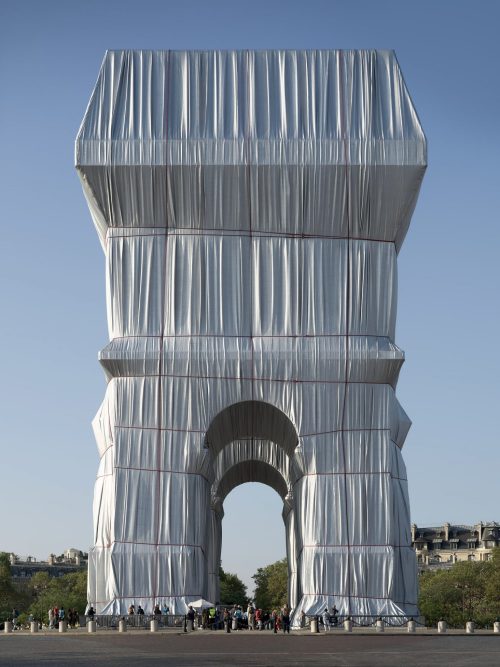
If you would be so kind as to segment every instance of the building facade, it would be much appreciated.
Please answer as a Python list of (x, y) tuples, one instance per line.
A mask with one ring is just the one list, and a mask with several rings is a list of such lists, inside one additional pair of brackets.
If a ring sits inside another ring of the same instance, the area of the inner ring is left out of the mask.
[(88, 554), (80, 550), (71, 548), (66, 550), (63, 555), (57, 556), (54, 554), (50, 554), (46, 561), (39, 561), (32, 556), (28, 556), (23, 560), (18, 557), (13, 553), (10, 554), (10, 560), (12, 580), (16, 584), (21, 584), (29, 581), (37, 572), (47, 572), (50, 577), (57, 577), (74, 572), (82, 571), (86, 571), (88, 566)]
[(420, 527), (415, 524), (411, 525), (412, 543), (416, 553), (419, 572), (431, 569), (449, 569), (454, 564), (461, 561), (488, 561), (492, 556), (492, 551), (500, 545), (500, 526), (497, 522), (479, 523), (472, 525), (453, 525), (448, 523), (435, 527)]

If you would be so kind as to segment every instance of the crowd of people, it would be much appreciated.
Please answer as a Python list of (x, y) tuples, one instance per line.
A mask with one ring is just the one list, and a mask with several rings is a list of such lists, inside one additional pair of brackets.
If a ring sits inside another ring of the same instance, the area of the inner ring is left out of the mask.
[(289, 632), (290, 620), (290, 609), (286, 604), (280, 609), (275, 609), (270, 612), (255, 607), (250, 603), (245, 612), (241, 605), (234, 605), (230, 608), (217, 606), (203, 609), (200, 614), (191, 606), (189, 606), (187, 617), (189, 629), (193, 629), (197, 626), (202, 628), (215, 630), (224, 628), (228, 632), (245, 629), (254, 630), (272, 629), (276, 632), (282, 629)]
[[(287, 604), (269, 611), (256, 607), (250, 602), (245, 610), (242, 606), (235, 604), (231, 607), (217, 606), (207, 607), (199, 610), (190, 605), (185, 618), (187, 629), (192, 631), (196, 628), (215, 630), (223, 630), (227, 632), (245, 630), (253, 631), (267, 630), (286, 633), (290, 633), (291, 611)], [(59, 607), (55, 606), (48, 610), (48, 629), (58, 628), (60, 623), (64, 621), (71, 628), (80, 627), (80, 617), (76, 608), (65, 610), (63, 606)], [(339, 625), (338, 611), (334, 604), (330, 611), (326, 608), (322, 613), (314, 617), (318, 625), (322, 625), (326, 631)], [(164, 618), (167, 626), (170, 613), (169, 606), (156, 604), (153, 611), (153, 616), (160, 621)], [(131, 604), (128, 608), (128, 617), (138, 616), (142, 617), (145, 613), (141, 605)], [(300, 627), (305, 628), (310, 620), (302, 610), (300, 617)], [(90, 605), (85, 613), (88, 620), (93, 620), (95, 615), (94, 607)], [(12, 612), (13, 629), (17, 629), (17, 620), (19, 613), (15, 608)]]
[[(291, 611), (287, 604), (271, 610), (264, 610), (249, 603), (245, 611), (241, 605), (234, 605), (230, 608), (217, 606), (203, 609), (200, 614), (193, 606), (189, 606), (187, 617), (188, 629), (192, 631), (196, 627), (214, 630), (223, 629), (227, 632), (245, 630), (270, 630), (276, 632), (290, 633)], [(327, 623), (328, 627), (337, 625), (338, 610), (333, 606), (331, 616), (327, 611), (321, 616), (322, 623)], [(301, 612), (300, 627), (306, 627), (308, 620), (306, 613)]]
[(66, 611), (63, 606), (60, 607), (56, 606), (52, 608), (49, 608), (48, 613), (49, 629), (54, 629), (59, 627), (59, 623), (65, 621), (70, 628), (80, 627), (80, 617), (77, 609), (70, 608)]

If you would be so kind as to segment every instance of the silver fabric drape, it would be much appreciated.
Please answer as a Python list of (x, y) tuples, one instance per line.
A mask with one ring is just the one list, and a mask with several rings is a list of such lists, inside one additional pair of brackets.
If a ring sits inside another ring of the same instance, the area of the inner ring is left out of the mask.
[(89, 559), (89, 600), (100, 613), (124, 613), (131, 602), (150, 611), (158, 601), (183, 614), (190, 599), (217, 600), (224, 497), (236, 486), (249, 480), (267, 483), (282, 496), (290, 576), (290, 602), (296, 612), (316, 613), (333, 604), (347, 614), (417, 614), (416, 562), (411, 543), (407, 481), (401, 450), (410, 423), (394, 394), (404, 355), (394, 343), (397, 290), (397, 254), (408, 228), (426, 166), (426, 141), (393, 52), (382, 51), (226, 51), (222, 52), (108, 51), (76, 141), (76, 166), (106, 257), (109, 342), (99, 356), (109, 382), (105, 398), (93, 424), (101, 459), (94, 494), (94, 546)]

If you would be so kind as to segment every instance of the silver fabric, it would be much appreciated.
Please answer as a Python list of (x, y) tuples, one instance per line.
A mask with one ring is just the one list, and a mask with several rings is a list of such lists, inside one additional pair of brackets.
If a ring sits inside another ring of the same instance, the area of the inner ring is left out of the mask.
[(89, 566), (89, 600), (99, 613), (124, 613), (131, 602), (148, 610), (165, 601), (173, 611), (183, 613), (190, 599), (217, 600), (224, 497), (236, 486), (250, 480), (269, 484), (283, 499), (290, 581), (290, 602), (295, 612), (317, 613), (334, 604), (345, 614), (417, 614), (416, 561), (412, 550), (406, 472), (400, 451), (410, 424), (394, 393), (404, 354), (394, 343), (397, 293), (397, 254), (408, 228), (426, 166), (426, 142), (394, 54), (388, 51), (244, 51), (226, 52), (108, 51), (76, 141), (76, 165), (106, 257), (109, 343), (99, 355), (109, 386), (93, 425), (101, 458), (94, 496), (94, 543)]

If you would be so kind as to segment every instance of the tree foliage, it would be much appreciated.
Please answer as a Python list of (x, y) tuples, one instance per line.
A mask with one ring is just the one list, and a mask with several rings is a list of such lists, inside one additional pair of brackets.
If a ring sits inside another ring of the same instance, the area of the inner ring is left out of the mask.
[(0, 620), (11, 618), (13, 607), (20, 612), (22, 618), (29, 613), (33, 614), (35, 618), (47, 622), (47, 613), (49, 608), (54, 606), (77, 609), (80, 614), (84, 612), (86, 605), (87, 572), (83, 570), (58, 577), (50, 577), (48, 573), (43, 571), (35, 573), (32, 578), (22, 584), (14, 583), (12, 577), (9, 554), (0, 551)]
[(56, 606), (60, 607), (76, 609), (80, 613), (84, 613), (87, 601), (87, 571), (81, 571), (69, 573), (59, 577), (49, 577), (48, 572), (39, 572), (34, 575), (30, 582), (30, 586), (33, 601), (28, 611), (36, 617), (46, 622), (48, 609)]
[(257, 607), (266, 610), (270, 610), (281, 607), (288, 602), (288, 568), (287, 559), (285, 558), (260, 569), (253, 576), (256, 585), (255, 592), (255, 603)]
[(23, 608), (30, 602), (30, 593), (23, 587), (13, 585), (10, 562), (10, 555), (5, 552), (0, 552), (0, 620), (10, 618), (13, 608)]
[(463, 627), (467, 621), (473, 620), (480, 626), (491, 625), (500, 615), (500, 548), (494, 551), (492, 560), (485, 562), (477, 562), (469, 561), (456, 563), (451, 569), (434, 572), (430, 571), (422, 574), (420, 578), (420, 588), (419, 605), (421, 613), (425, 616), (428, 625), (434, 625), (440, 620), (446, 620), (451, 627)]
[(4, 552), (0, 552), (0, 617), (5, 619), (12, 609), (13, 605), (14, 591), (11, 579), (11, 571), (9, 555)]
[(243, 606), (247, 604), (249, 599), (247, 595), (247, 588), (243, 582), (239, 578), (236, 574), (226, 573), (221, 566), (219, 571), (220, 583), (220, 600), (211, 602), (220, 602), (221, 605), (231, 606), (235, 604)]

